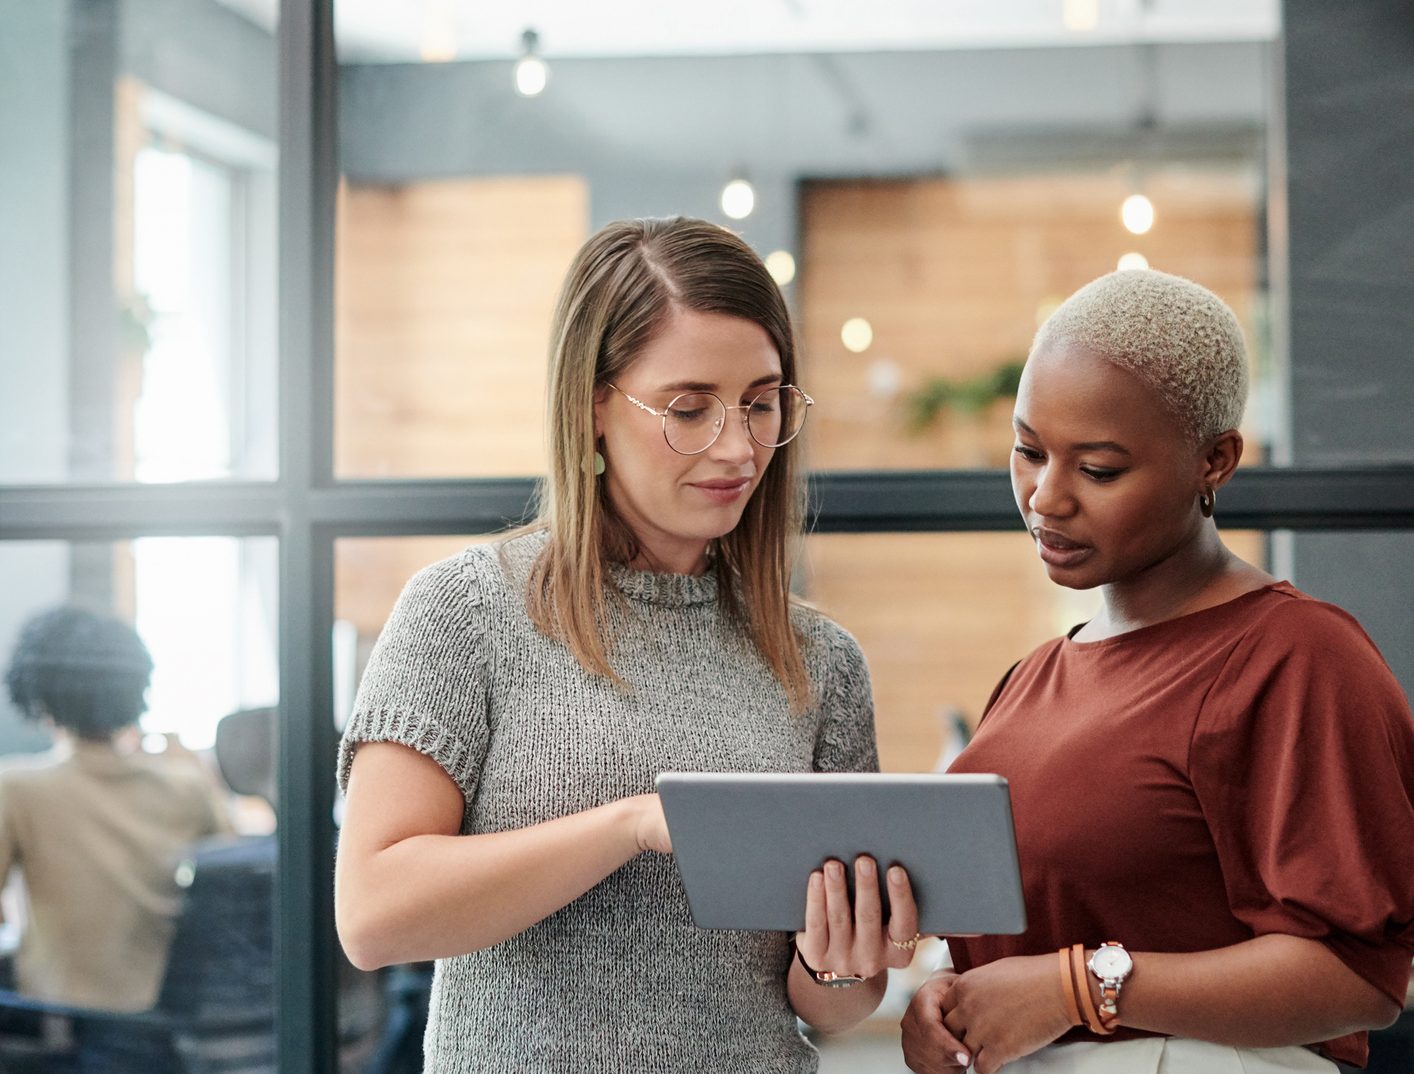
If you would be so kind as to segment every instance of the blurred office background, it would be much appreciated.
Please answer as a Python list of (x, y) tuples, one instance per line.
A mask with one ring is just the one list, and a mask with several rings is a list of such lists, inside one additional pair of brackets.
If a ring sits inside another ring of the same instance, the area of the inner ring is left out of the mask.
[[(1073, 289), (1112, 268), (1143, 265), (1196, 278), (1230, 302), (1245, 327), (1253, 370), (1245, 467), (1218, 509), (1240, 554), (1357, 614), (1407, 688), (1414, 684), (1414, 367), (1414, 124), (1414, 13), (1398, 0), (1342, 5), (1276, 0), (763, 0), (704, 3), (424, 0), (0, 0), (0, 651), (32, 611), (73, 598), (113, 609), (139, 628), (156, 662), (143, 745), (206, 763), (246, 835), (280, 850), (266, 881), (273, 931), (242, 957), (265, 962), (266, 1022), (281, 1072), (393, 1072), (415, 1024), (425, 976), (417, 968), (364, 980), (342, 963), (332, 936), (333, 749), (363, 662), (404, 580), (419, 567), (522, 517), (543, 464), (544, 357), (554, 294), (574, 249), (601, 224), (622, 216), (688, 213), (735, 227), (766, 259), (795, 312), (803, 346), (800, 382), (818, 401), (806, 437), (817, 507), (797, 586), (858, 636), (873, 670), (883, 766), (903, 772), (939, 768), (968, 735), (998, 675), (1029, 648), (1090, 615), (1095, 597), (1050, 586), (1014, 516), (1006, 474), (1014, 377), (1037, 325)], [(275, 709), (268, 796), (223, 784), (213, 751), (228, 713)], [(896, 1019), (912, 979), (901, 974), (879, 1019), (825, 1049), (827, 1069), (898, 1070)], [(42, 751), (48, 738), (0, 701), (0, 756)]]

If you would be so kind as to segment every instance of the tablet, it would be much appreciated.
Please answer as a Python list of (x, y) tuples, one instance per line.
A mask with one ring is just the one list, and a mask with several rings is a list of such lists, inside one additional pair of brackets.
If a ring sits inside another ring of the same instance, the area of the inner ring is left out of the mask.
[(919, 910), (919, 931), (926, 934), (1014, 934), (1024, 931), (1026, 921), (1007, 782), (998, 775), (809, 773), (787, 774), (662, 773), (656, 780), (676, 858), (695, 924), (705, 929), (803, 930), (808, 875), (830, 857), (851, 865), (856, 855), (869, 853), (883, 869), (896, 863), (908, 868)]

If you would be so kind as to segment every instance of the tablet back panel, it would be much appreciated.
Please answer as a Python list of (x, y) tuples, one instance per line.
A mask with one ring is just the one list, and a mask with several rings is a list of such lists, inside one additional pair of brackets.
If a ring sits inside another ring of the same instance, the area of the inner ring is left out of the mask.
[(926, 934), (1014, 934), (1025, 930), (1025, 913), (1006, 781), (994, 775), (872, 774), (761, 774), (663, 773), (656, 781), (695, 924), (708, 929), (803, 930), (806, 887), (810, 872), (832, 857), (851, 865), (858, 854), (870, 853), (883, 869), (898, 862), (909, 870), (920, 913), (920, 931)]

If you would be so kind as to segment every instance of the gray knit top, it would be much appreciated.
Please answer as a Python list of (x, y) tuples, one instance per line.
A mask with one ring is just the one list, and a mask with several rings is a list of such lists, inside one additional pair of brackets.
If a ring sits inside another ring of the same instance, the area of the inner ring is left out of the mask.
[[(659, 771), (848, 771), (877, 769), (870, 683), (855, 639), (822, 615), (801, 608), (797, 616), (817, 701), (805, 714), (791, 714), (783, 688), (719, 603), (716, 578), (613, 569), (613, 580), (627, 599), (612, 614), (612, 662), (632, 693), (584, 671), (562, 643), (541, 635), (529, 621), (524, 600), (528, 571), (546, 536), (539, 532), (468, 550), (419, 571), (404, 590), (370, 657), (340, 750), (339, 779), (344, 787), (358, 742), (393, 740), (437, 760), (465, 794), (462, 834), (518, 829), (652, 789)], [(648, 853), (636, 857), (568, 906), (501, 944), (437, 963), (425, 1043), (426, 1069), (437, 1074), (520, 1071), (554, 1074), (743, 1071), (799, 1074), (817, 1070), (816, 1051), (800, 1034), (784, 988), (792, 952), (789, 934), (696, 929), (672, 857)]]

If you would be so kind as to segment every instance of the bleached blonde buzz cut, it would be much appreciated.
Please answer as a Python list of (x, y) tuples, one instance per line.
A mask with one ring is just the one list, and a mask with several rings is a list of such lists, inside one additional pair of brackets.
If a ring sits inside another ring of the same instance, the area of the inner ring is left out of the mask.
[(1080, 288), (1050, 315), (1035, 335), (1031, 354), (1065, 345), (1083, 349), (1134, 374), (1153, 389), (1180, 422), (1194, 445), (1240, 425), (1248, 390), (1246, 351), (1240, 325), (1232, 309), (1214, 293), (1187, 278), (1147, 269), (1114, 271)]

